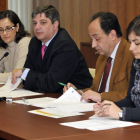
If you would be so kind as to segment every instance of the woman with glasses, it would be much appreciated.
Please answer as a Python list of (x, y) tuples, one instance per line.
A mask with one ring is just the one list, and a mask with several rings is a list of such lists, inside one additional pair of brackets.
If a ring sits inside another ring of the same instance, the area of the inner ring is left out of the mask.
[[(6, 82), (8, 78), (11, 74), (14, 69), (23, 67), (23, 66), (25, 62), (26, 56), (28, 52), (28, 47), (30, 40), (30, 32), (29, 34), (26, 30), (25, 32), (24, 26), (20, 20), (16, 13), (10, 10), (0, 11), (0, 59), (4, 56), (5, 53), (8, 54), (7, 56), (3, 58), (0, 62), (0, 82)], [(7, 52), (9, 53), (6, 53)]]
[(130, 23), (127, 29), (126, 34), (127, 38), (130, 43), (130, 48), (129, 50), (133, 53), (134, 57), (134, 59), (132, 63), (131, 71), (131, 75), (130, 79), (129, 86), (126, 98), (118, 102), (112, 103), (114, 102), (108, 101), (104, 101), (101, 103), (98, 102), (94, 107), (95, 114), (99, 115), (100, 116), (109, 116), (115, 119), (119, 119), (125, 121), (140, 121), (140, 15), (139, 15), (133, 19)]

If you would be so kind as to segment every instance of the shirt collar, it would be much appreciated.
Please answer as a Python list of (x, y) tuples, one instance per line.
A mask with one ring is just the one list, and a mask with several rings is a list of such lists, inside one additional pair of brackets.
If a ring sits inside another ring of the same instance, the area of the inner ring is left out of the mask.
[(109, 56), (113, 59), (115, 59), (116, 54), (121, 40), (120, 40), (115, 47), (111, 55)]
[[(52, 40), (55, 36), (56, 36), (57, 32), (50, 40), (45, 43), (45, 46), (49, 46), (49, 45)], [(43, 45), (44, 45), (43, 41), (42, 44)]]

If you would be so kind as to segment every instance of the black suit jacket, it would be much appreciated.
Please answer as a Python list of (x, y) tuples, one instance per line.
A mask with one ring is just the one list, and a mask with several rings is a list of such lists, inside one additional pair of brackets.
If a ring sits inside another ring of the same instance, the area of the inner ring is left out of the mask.
[(140, 121), (140, 108), (135, 106), (134, 102), (131, 100), (131, 89), (133, 88), (135, 80), (136, 69), (134, 67), (132, 62), (131, 72), (131, 76), (130, 79), (129, 86), (126, 98), (118, 102), (115, 102), (115, 104), (119, 107), (123, 109), (123, 120), (126, 121)]
[(45, 53), (43, 60), (42, 59), (41, 54), (42, 42), (35, 37), (32, 38), (29, 45), (29, 50), (26, 61), (24, 66), (25, 68), (29, 68), (30, 70), (26, 78), (26, 80), (24, 84), (24, 88), (31, 90), (38, 90), (44, 92), (55, 92), (62, 93), (63, 86), (59, 85), (58, 82), (66, 83), (70, 82), (74, 84), (77, 88), (82, 89), (89, 87), (92, 85), (92, 78), (89, 72), (87, 65), (83, 56), (77, 47), (75, 43), (71, 38), (65, 29), (60, 28), (58, 32), (54, 38), (53, 38), (48, 47)]

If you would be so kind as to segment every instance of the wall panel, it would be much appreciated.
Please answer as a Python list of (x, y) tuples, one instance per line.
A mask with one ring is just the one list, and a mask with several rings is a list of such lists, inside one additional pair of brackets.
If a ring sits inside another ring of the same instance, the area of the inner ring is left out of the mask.
[(88, 26), (91, 18), (94, 13), (101, 11), (108, 12), (108, 11), (113, 13), (117, 16), (120, 23), (123, 34), (123, 37), (125, 37), (125, 32), (127, 27), (129, 23), (136, 15), (140, 14), (140, 0), (33, 0), (33, 6), (35, 9), (38, 5), (47, 4), (51, 4), (55, 6), (58, 10), (60, 14), (61, 26), (62, 27), (66, 28), (67, 30), (78, 46), (79, 48), (80, 46), (80, 42), (89, 41), (91, 40), (88, 35)]
[(0, 11), (6, 10), (8, 6), (8, 0), (0, 0)]

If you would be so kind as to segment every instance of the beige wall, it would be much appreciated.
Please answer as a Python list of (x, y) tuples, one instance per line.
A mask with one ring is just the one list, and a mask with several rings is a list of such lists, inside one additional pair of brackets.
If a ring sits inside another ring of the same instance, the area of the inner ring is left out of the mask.
[(33, 0), (33, 8), (35, 8), (40, 5), (47, 4), (51, 4), (55, 6), (58, 10), (60, 14), (61, 26), (62, 27), (66, 28), (67, 30), (78, 46), (79, 48), (80, 46), (80, 42), (86, 41), (90, 41), (90, 38), (89, 38), (87, 29), (92, 15), (97, 12), (102, 11), (109, 12), (107, 11), (114, 13), (118, 17), (122, 30), (124, 38), (125, 36), (125, 32), (129, 22), (137, 15), (140, 14), (140, 0)]

